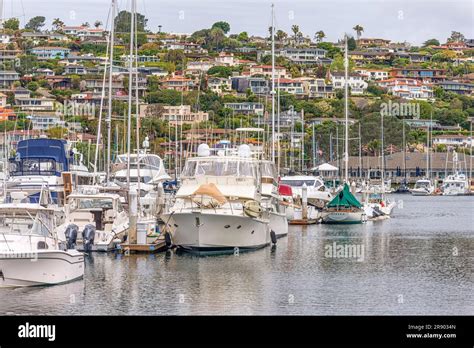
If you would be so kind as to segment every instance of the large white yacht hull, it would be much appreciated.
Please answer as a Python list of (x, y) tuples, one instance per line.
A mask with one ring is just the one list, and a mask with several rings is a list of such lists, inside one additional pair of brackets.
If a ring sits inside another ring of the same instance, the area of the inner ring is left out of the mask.
[(288, 221), (286, 215), (286, 213), (283, 214), (274, 212), (270, 212), (269, 215), (269, 223), (270, 231), (274, 231), (276, 235), (277, 238), (285, 237), (288, 233)]
[(271, 239), (270, 234), (269, 221), (265, 219), (252, 218), (247, 216), (213, 213), (189, 212), (181, 212), (163, 216), (163, 220), (172, 232), (173, 243), (181, 249), (188, 251), (202, 253), (213, 253), (243, 251), (254, 249), (262, 248), (270, 244)]
[(33, 252), (0, 252), (0, 287), (23, 287), (28, 286), (51, 285), (69, 282), (83, 277), (84, 273), (84, 258), (83, 254), (75, 250), (62, 251), (60, 250), (40, 250)]

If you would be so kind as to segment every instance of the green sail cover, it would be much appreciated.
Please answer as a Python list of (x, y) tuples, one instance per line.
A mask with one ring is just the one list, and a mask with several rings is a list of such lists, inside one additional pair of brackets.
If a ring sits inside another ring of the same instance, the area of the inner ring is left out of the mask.
[(339, 192), (339, 194), (326, 206), (331, 208), (342, 207), (353, 207), (360, 208), (363, 206), (362, 205), (357, 199), (350, 191), (349, 185), (345, 184), (343, 190)]

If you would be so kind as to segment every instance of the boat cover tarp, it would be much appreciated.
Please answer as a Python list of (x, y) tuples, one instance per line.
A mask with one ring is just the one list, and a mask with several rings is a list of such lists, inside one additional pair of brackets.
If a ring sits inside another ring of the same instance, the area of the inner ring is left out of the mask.
[(363, 206), (362, 205), (357, 199), (350, 191), (349, 185), (345, 184), (343, 190), (338, 193), (335, 197), (328, 205), (328, 207), (353, 207), (360, 208)]
[(195, 196), (207, 196), (212, 198), (217, 201), (221, 205), (227, 202), (227, 200), (223, 194), (220, 191), (215, 184), (211, 183), (207, 183), (209, 184), (203, 184), (200, 186), (198, 188), (192, 195)]

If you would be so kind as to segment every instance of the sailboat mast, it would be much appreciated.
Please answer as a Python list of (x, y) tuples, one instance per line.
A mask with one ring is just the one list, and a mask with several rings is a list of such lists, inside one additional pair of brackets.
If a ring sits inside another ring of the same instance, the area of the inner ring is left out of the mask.
[[(138, 180), (137, 184), (138, 192), (142, 189), (140, 187), (141, 183), (140, 166), (140, 129), (141, 125), (140, 123), (139, 104), (138, 71), (138, 21), (136, 5), (136, 1), (135, 0), (133, 10), (135, 18), (136, 27), (135, 34), (135, 53), (134, 57), (135, 69), (135, 102), (136, 124), (136, 147), (137, 155), (136, 159), (137, 169), (137, 174)], [(140, 207), (140, 203), (138, 199), (138, 204)]]
[(432, 116), (432, 112), (431, 110), (430, 119), (430, 124), (428, 125), (427, 132), (427, 167), (426, 171), (427, 175), (427, 179), (430, 179), (430, 144), (431, 130)]
[(345, 78), (345, 82), (344, 86), (345, 94), (345, 109), (344, 107), (345, 113), (345, 159), (344, 157), (345, 163), (345, 182), (348, 183), (348, 171), (349, 151), (348, 140), (349, 136), (348, 109), (348, 64), (349, 66), (348, 57), (348, 42), (347, 35), (345, 35), (345, 49), (344, 58)]
[(129, 75), (128, 98), (128, 113), (127, 136), (127, 184), (130, 188), (130, 172), (131, 150), (131, 132), (132, 110), (132, 100), (133, 78), (133, 67), (134, 42), (135, 20), (135, 13), (134, 15), (136, 0), (132, 0), (131, 9), (131, 23), (130, 34), (129, 57)]
[(272, 89), (271, 93), (272, 97), (272, 136), (271, 153), (272, 151), (271, 158), (274, 163), (275, 161), (275, 45), (274, 10), (274, 5), (272, 2), (271, 9), (272, 9), (271, 14), (272, 19), (271, 23), (271, 40), (272, 62)]
[(110, 182), (111, 155), (111, 127), (112, 107), (113, 73), (114, 44), (115, 32), (115, 19), (116, 1), (112, 0), (112, 6), (111, 13), (112, 11), (111, 19), (110, 47), (109, 68), (109, 78), (108, 85), (109, 83), (108, 100), (108, 112), (106, 120), (107, 130), (107, 152), (106, 173), (106, 177), (107, 183)]
[(385, 172), (384, 163), (385, 165), (384, 160), (384, 114), (385, 113), (381, 112), (381, 181), (382, 193), (386, 192), (385, 191), (385, 175), (384, 170)]

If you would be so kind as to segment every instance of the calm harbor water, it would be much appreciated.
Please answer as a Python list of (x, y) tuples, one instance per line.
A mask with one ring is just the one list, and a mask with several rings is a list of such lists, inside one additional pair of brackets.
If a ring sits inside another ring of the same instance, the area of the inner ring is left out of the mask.
[[(84, 280), (51, 287), (0, 289), (0, 315), (201, 315), (205, 314), (226, 315), (385, 315), (474, 315), (474, 197), (413, 197), (409, 195), (392, 195), (392, 199), (404, 201), (395, 211), (392, 219), (363, 225), (341, 226), (317, 225), (307, 227), (291, 226), (288, 237), (279, 240), (276, 247), (238, 255), (199, 257), (171, 252), (154, 255), (93, 254), (87, 260)], [(336, 258), (327, 253), (331, 246), (357, 245), (364, 252), (360, 260), (353, 257)]]

